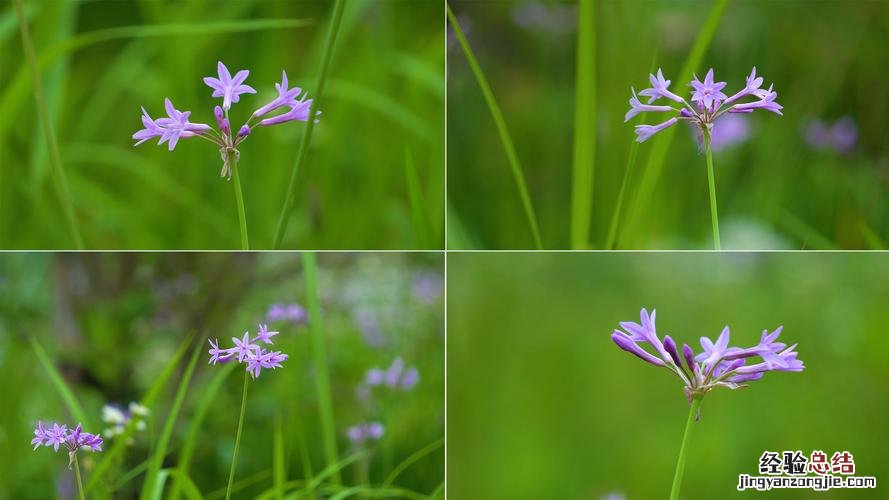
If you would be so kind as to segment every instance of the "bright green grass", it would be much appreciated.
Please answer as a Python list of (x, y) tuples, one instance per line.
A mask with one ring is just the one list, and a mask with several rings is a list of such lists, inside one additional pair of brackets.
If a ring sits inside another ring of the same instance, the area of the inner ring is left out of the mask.
[[(213, 145), (197, 139), (182, 140), (173, 153), (148, 142), (134, 149), (130, 137), (140, 127), (140, 105), (154, 116), (162, 115), (164, 97), (169, 97), (179, 109), (192, 111), (191, 121), (213, 123), (213, 98), (201, 79), (214, 74), (218, 59), (233, 69), (250, 69), (248, 83), (259, 91), (231, 107), (232, 122), (238, 125), (275, 95), (274, 85), (286, 69), (291, 83), (316, 94), (321, 60), (333, 12), (333, 3), (250, 0), (191, 0), (166, 7), (156, 0), (67, 2), (21, 1), (30, 29), (44, 97), (35, 101), (35, 88), (12, 2), (3, 2), (0, 14), (0, 134), (0, 248), (76, 249), (75, 228), (88, 249), (235, 249), (244, 247), (232, 185), (217, 176), (222, 163)], [(432, 2), (395, 3), (354, 0), (344, 4), (335, 50), (327, 60), (327, 82), (319, 104), (323, 116), (311, 135), (305, 122), (257, 128), (242, 146), (239, 174), (250, 248), (441, 249), (444, 243), (444, 29), (440, 6)], [(404, 150), (411, 149), (415, 176), (410, 187), (405, 181)], [(421, 217), (432, 222), (428, 228), (416, 226)], [(279, 220), (286, 229), (275, 238)], [(299, 175), (289, 182), (299, 160)], [(286, 199), (291, 204), (280, 219)]]
[[(693, 423), (679, 498), (692, 500), (750, 498), (750, 492), (737, 492), (738, 474), (757, 475), (762, 451), (802, 450), (808, 456), (813, 450), (852, 451), (860, 475), (880, 475), (889, 465), (884, 448), (889, 432), (874, 416), (889, 413), (889, 369), (885, 361), (889, 340), (880, 327), (889, 319), (885, 301), (889, 271), (889, 260), (880, 253), (810, 252), (719, 253), (715, 252), (498, 252), (467, 252), (448, 255), (447, 430), (448, 496), (454, 498), (514, 499), (519, 498), (602, 498), (615, 491), (630, 499), (668, 499), (690, 410), (679, 378), (619, 349), (609, 338), (620, 321), (638, 321), (640, 307), (656, 308), (657, 331), (700, 351), (699, 337), (716, 338), (726, 324), (731, 328), (731, 345), (756, 345), (763, 329), (784, 325), (780, 341), (795, 344), (806, 367), (801, 373), (769, 373), (742, 390), (713, 390), (701, 401), (701, 420)], [(827, 496), (839, 499), (879, 498), (880, 492), (848, 490), (832, 490)], [(775, 489), (766, 496), (779, 500), (818, 496), (807, 491)]]

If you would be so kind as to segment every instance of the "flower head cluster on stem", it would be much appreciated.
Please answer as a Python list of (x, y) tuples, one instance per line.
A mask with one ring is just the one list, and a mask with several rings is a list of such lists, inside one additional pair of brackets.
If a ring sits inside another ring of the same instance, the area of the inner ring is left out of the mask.
[[(200, 137), (215, 144), (219, 149), (223, 164), (220, 175), (230, 179), (232, 175), (232, 161), (238, 162), (240, 157), (238, 147), (251, 133), (256, 126), (268, 126), (291, 121), (308, 121), (313, 101), (298, 87), (290, 88), (286, 72), (282, 70), (282, 82), (276, 85), (278, 96), (252, 113), (248, 120), (235, 130), (231, 126), (229, 111), (233, 103), (238, 103), (242, 94), (255, 94), (256, 90), (244, 83), (249, 74), (249, 70), (240, 70), (233, 77), (221, 60), (217, 65), (217, 77), (204, 77), (203, 82), (212, 89), (212, 97), (223, 98), (222, 106), (214, 107), (214, 115), (218, 130), (204, 123), (193, 123), (189, 121), (191, 111), (178, 111), (169, 98), (165, 98), (165, 109), (168, 116), (154, 120), (143, 107), (142, 123), (144, 128), (132, 134), (137, 146), (154, 137), (159, 137), (158, 145), (167, 142), (169, 151), (173, 151), (180, 138)], [(286, 110), (274, 116), (273, 113), (282, 109)], [(315, 118), (317, 123), (318, 111)]]
[[(729, 346), (729, 327), (725, 327), (715, 342), (706, 336), (699, 339), (703, 352), (695, 353), (689, 345), (683, 344), (681, 351), (670, 335), (664, 335), (663, 340), (658, 337), (655, 325), (656, 310), (652, 310), (650, 316), (644, 307), (640, 314), (640, 323), (622, 321), (611, 337), (618, 347), (653, 365), (665, 368), (676, 374), (684, 383), (684, 392), (690, 404), (694, 398), (700, 398), (715, 387), (725, 387), (732, 389), (746, 387), (745, 382), (761, 379), (769, 371), (798, 372), (804, 369), (803, 361), (797, 359), (796, 344), (789, 346), (777, 341), (782, 330), (780, 326), (771, 332), (764, 330), (757, 345), (745, 348)], [(647, 344), (651, 350), (643, 349), (641, 344)], [(747, 362), (759, 358), (756, 362)]]
[(271, 351), (262, 347), (260, 343), (273, 345), (272, 337), (278, 335), (278, 331), (269, 331), (266, 325), (261, 324), (255, 337), (251, 338), (249, 332), (245, 332), (242, 338), (232, 337), (233, 347), (225, 349), (220, 349), (218, 339), (207, 339), (211, 347), (208, 352), (210, 356), (209, 364), (233, 362), (246, 363), (246, 371), (255, 379), (260, 375), (262, 369), (274, 369), (282, 367), (281, 363), (288, 359), (288, 355), (278, 351)]
[[(666, 113), (673, 116), (656, 125), (643, 124), (635, 126), (636, 142), (642, 142), (681, 121), (686, 121), (697, 127), (705, 137), (710, 138), (716, 120), (727, 113), (750, 113), (757, 109), (762, 109), (781, 115), (783, 107), (775, 101), (777, 94), (770, 85), (768, 89), (762, 89), (763, 78), (756, 75), (756, 67), (747, 78), (744, 88), (731, 96), (722, 93), (727, 83), (714, 81), (714, 73), (712, 67), (701, 82), (696, 75), (690, 85), (693, 90), (690, 103), (668, 89), (671, 81), (664, 78), (662, 71), (658, 69), (657, 75), (650, 74), (650, 87), (637, 93), (631, 86), (630, 110), (625, 114), (625, 122), (642, 112), (655, 112)], [(665, 98), (677, 104), (661, 105), (652, 105), (659, 98)], [(638, 96), (648, 97), (648, 103), (642, 103)], [(738, 102), (746, 98), (755, 98), (751, 101)]]
[(34, 437), (31, 442), (35, 450), (41, 446), (53, 447), (54, 451), (58, 453), (59, 448), (63, 446), (69, 451), (69, 469), (76, 453), (80, 449), (84, 449), (90, 451), (102, 451), (103, 440), (99, 434), (94, 434), (82, 432), (82, 425), (78, 424), (74, 429), (68, 429), (66, 424), (51, 423), (51, 427), (40, 420), (34, 431)]

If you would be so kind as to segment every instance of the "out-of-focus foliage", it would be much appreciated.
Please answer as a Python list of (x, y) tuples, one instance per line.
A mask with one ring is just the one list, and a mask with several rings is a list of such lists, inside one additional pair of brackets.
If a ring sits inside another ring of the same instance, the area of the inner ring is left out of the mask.
[[(884, 326), (889, 320), (889, 258), (878, 254), (676, 254), (460, 254), (448, 256), (448, 469), (448, 491), (454, 498), (488, 500), (526, 498), (598, 499), (615, 490), (630, 498), (667, 498), (689, 408), (678, 378), (619, 349), (609, 338), (619, 321), (637, 321), (640, 307), (657, 308), (657, 332), (700, 349), (699, 336), (715, 337), (728, 324), (734, 344), (755, 345), (763, 329), (784, 325), (782, 341), (796, 344), (807, 369), (800, 373), (770, 373), (744, 390), (714, 390), (703, 399), (702, 416), (692, 438), (681, 496), (689, 500), (746, 497), (736, 490), (739, 474), (759, 475), (759, 458), (764, 451), (850, 451), (855, 456), (857, 475), (878, 477), (878, 489), (889, 464), (884, 448), (889, 435), (879, 416), (889, 413), (889, 345)], [(805, 490), (773, 490), (768, 497), (796, 499), (825, 495), (831, 498), (879, 498), (880, 490), (816, 492)]]
[[(761, 112), (748, 116), (749, 138), (714, 155), (723, 248), (779, 249), (884, 248), (889, 242), (889, 206), (885, 203), (889, 173), (889, 76), (883, 69), (889, 65), (889, 9), (884, 1), (783, 1), (729, 3), (697, 71), (700, 77), (712, 66), (730, 95), (741, 88), (752, 67), (776, 88), (784, 117)], [(526, 177), (546, 248), (568, 248), (570, 243), (577, 25), (577, 2), (504, 1), (492, 2), (450, 1), (502, 109)], [(587, 248), (604, 248), (634, 140), (633, 122), (624, 123), (632, 86), (638, 91), (648, 86), (648, 73), (661, 67), (673, 91), (688, 98), (688, 82), (677, 80), (715, 1), (595, 1), (595, 60), (596, 144), (591, 222)], [(456, 248), (533, 248), (533, 242), (498, 134), (463, 52), (450, 32), (448, 44), (448, 154), (449, 246)], [(705, 161), (689, 128), (680, 123), (660, 170), (648, 164), (656, 138), (642, 144), (628, 180), (615, 243), (620, 249), (712, 248)], [(832, 124), (848, 116), (857, 128), (857, 140), (848, 152), (810, 147), (805, 136), (814, 119)], [(664, 120), (650, 112), (643, 122), (654, 124)], [(643, 183), (653, 188), (650, 195), (639, 194)]]
[[(44, 448), (32, 452), (29, 443), (37, 419), (76, 424), (30, 345), (32, 337), (42, 345), (90, 419), (102, 434), (101, 409), (105, 403), (127, 404), (142, 399), (182, 341), (194, 334), (192, 347), (203, 350), (173, 431), (164, 468), (180, 467), (180, 453), (202, 397), (226, 365), (208, 366), (207, 338), (218, 338), (223, 345), (246, 331), (254, 332), (272, 303), (306, 303), (306, 290), (300, 254), (126, 254), (7, 254), (0, 257), (0, 370), (8, 375), (0, 390), (0, 499), (72, 498), (75, 484), (65, 456)], [(442, 257), (438, 255), (388, 254), (324, 254), (319, 257), (318, 286), (324, 323), (338, 450), (343, 459), (355, 451), (346, 434), (348, 427), (365, 421), (379, 421), (386, 427), (383, 439), (370, 445), (366, 480), (361, 460), (342, 470), (344, 484), (382, 484), (395, 467), (413, 453), (443, 438), (444, 413)], [(272, 487), (273, 442), (276, 417), (282, 422), (286, 480), (302, 480), (310, 470), (316, 475), (326, 466), (321, 444), (321, 428), (314, 382), (316, 369), (308, 327), (283, 322), (269, 324), (280, 332), (273, 347), (290, 355), (283, 368), (264, 371), (250, 387), (236, 481), (251, 481), (234, 498), (250, 498)], [(201, 426), (188, 473), (206, 498), (219, 498), (226, 485), (240, 407), (243, 364), (222, 382)], [(125, 475), (153, 453), (190, 354), (185, 355), (151, 411), (146, 432), (139, 433), (91, 497), (133, 498), (143, 485), (144, 471), (120, 485)], [(389, 366), (398, 355), (419, 371), (420, 381), (410, 392), (376, 388), (366, 401), (357, 394), (368, 368)], [(428, 495), (444, 481), (442, 446), (404, 470), (393, 485)], [(112, 440), (104, 452), (80, 457), (86, 480), (108, 455)]]
[[(250, 69), (248, 81), (259, 93), (245, 96), (231, 110), (232, 126), (239, 127), (253, 111), (276, 96), (274, 85), (286, 69), (290, 83), (314, 95), (320, 56), (328, 32), (332, 2), (268, 0), (98, 0), (23, 0), (41, 67), (46, 101), (54, 126), (77, 217), (88, 249), (227, 249), (238, 247), (238, 225), (232, 184), (219, 178), (221, 159), (217, 148), (202, 139), (183, 139), (172, 153), (150, 141), (133, 149), (131, 135), (141, 128), (141, 105), (154, 117), (163, 116), (164, 97), (170, 97), (179, 110), (192, 110), (191, 121), (214, 124), (212, 91), (201, 78), (216, 75), (216, 62), (222, 60), (231, 70)], [(296, 205), (283, 248), (366, 249), (443, 248), (444, 176), (444, 27), (438, 2), (352, 0), (347, 2), (321, 105), (323, 113), (298, 180)], [(0, 248), (74, 248), (53, 189), (48, 150), (39, 121), (13, 2), (0, 2), (0, 190)], [(242, 146), (240, 168), (252, 247), (269, 249), (305, 124), (294, 122), (255, 130)]]

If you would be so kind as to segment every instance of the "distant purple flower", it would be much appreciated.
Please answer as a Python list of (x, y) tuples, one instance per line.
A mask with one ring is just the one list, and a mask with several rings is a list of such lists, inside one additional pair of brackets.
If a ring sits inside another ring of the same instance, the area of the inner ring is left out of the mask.
[(370, 369), (366, 372), (363, 384), (369, 387), (384, 386), (395, 389), (401, 389), (407, 391), (411, 390), (419, 381), (419, 373), (415, 367), (405, 368), (404, 360), (400, 356), (395, 358), (390, 366), (386, 370), (375, 367)]
[[(215, 144), (219, 149), (223, 164), (220, 175), (231, 179), (233, 166), (239, 161), (240, 155), (238, 147), (253, 131), (256, 125), (253, 120), (280, 107), (289, 107), (290, 110), (280, 115), (262, 120), (260, 125), (270, 125), (291, 121), (308, 121), (312, 101), (305, 96), (299, 97), (300, 88), (289, 89), (286, 74), (282, 72), (283, 76), (281, 84), (276, 84), (279, 94), (277, 98), (259, 109), (239, 128), (233, 130), (229, 117), (231, 105), (238, 102), (241, 95), (255, 93), (255, 89), (244, 83), (249, 74), (249, 70), (240, 70), (233, 77), (225, 66), (220, 60), (217, 65), (217, 77), (204, 77), (203, 82), (213, 89), (212, 97), (221, 97), (223, 101), (222, 106), (214, 106), (214, 116), (218, 130), (201, 123), (192, 123), (188, 121), (190, 111), (177, 111), (169, 99), (165, 99), (165, 107), (168, 117), (154, 120), (143, 107), (141, 120), (144, 128), (131, 135), (137, 146), (154, 137), (160, 137), (158, 144), (168, 142), (168, 149), (172, 151), (180, 139), (199, 136)], [(316, 124), (320, 115), (318, 110), (315, 119)]]
[(34, 446), (34, 450), (41, 446), (53, 447), (54, 451), (58, 452), (60, 446), (64, 446), (68, 450), (70, 459), (69, 467), (74, 458), (75, 453), (81, 448), (89, 451), (102, 451), (102, 447), (103, 441), (100, 435), (82, 432), (82, 425), (78, 424), (73, 430), (69, 430), (66, 425), (62, 425), (53, 423), (51, 428), (47, 428), (42, 421), (37, 424), (34, 433), (35, 436), (30, 443)]
[(228, 111), (233, 103), (239, 102), (239, 95), (247, 93), (255, 94), (256, 90), (249, 86), (243, 84), (249, 74), (249, 70), (240, 70), (233, 78), (227, 68), (220, 60), (217, 65), (218, 78), (210, 77), (204, 77), (203, 82), (214, 90), (212, 97), (223, 97), (223, 109)]
[(397, 357), (386, 371), (384, 377), (384, 384), (390, 387), (398, 387), (404, 368), (404, 362), (401, 357)]
[(405, 390), (409, 390), (413, 389), (419, 381), (419, 374), (416, 368), (413, 367), (406, 370), (403, 376), (400, 381), (401, 387)]
[[(711, 141), (710, 146), (714, 152), (718, 152), (740, 143), (746, 141), (750, 134), (750, 125), (747, 116), (742, 114), (727, 114), (722, 116), (719, 120), (715, 121), (711, 133)], [(699, 147), (703, 150), (704, 146), (702, 133), (699, 128), (694, 130)]]
[(542, 2), (531, 2), (529, 3), (516, 3), (513, 13), (513, 18), (517, 25), (533, 31), (542, 30), (559, 33), (564, 32), (569, 32), (576, 28), (576, 6), (570, 5), (549, 5)]
[(857, 139), (857, 128), (854, 121), (851, 117), (846, 116), (838, 120), (832, 125), (827, 122), (816, 119), (809, 123), (805, 130), (804, 136), (806, 141), (812, 148), (819, 149), (830, 149), (840, 153), (848, 153), (853, 149)]
[[(755, 66), (747, 79), (744, 89), (728, 98), (722, 91), (727, 83), (715, 81), (713, 69), (709, 70), (701, 82), (696, 75), (690, 84), (693, 89), (691, 104), (683, 98), (669, 91), (670, 80), (665, 80), (659, 68), (657, 75), (649, 75), (652, 87), (639, 92), (640, 96), (650, 97), (647, 105), (642, 105), (631, 86), (630, 108), (625, 117), (625, 122), (640, 112), (654, 112), (675, 113), (674, 116), (657, 125), (636, 125), (637, 142), (643, 142), (657, 133), (670, 127), (679, 121), (687, 121), (693, 124), (708, 140), (712, 138), (716, 121), (727, 113), (749, 113), (757, 109), (762, 109), (781, 115), (783, 107), (775, 101), (777, 94), (770, 85), (768, 90), (760, 88), (763, 82), (762, 78), (756, 76)], [(654, 101), (663, 97), (682, 105), (678, 108), (673, 106), (650, 106)], [(740, 103), (736, 101), (746, 97), (753, 97), (759, 100)]]
[(443, 279), (441, 275), (434, 272), (422, 271), (417, 273), (414, 277), (411, 289), (412, 294), (415, 299), (425, 304), (431, 304), (438, 300), (441, 295), (443, 287)]
[(624, 494), (617, 492), (614, 492), (607, 494), (600, 499), (602, 500), (626, 500), (626, 496)]
[(242, 338), (232, 337), (233, 347), (225, 349), (219, 349), (218, 342), (208, 339), (211, 347), (209, 351), (211, 364), (218, 362), (224, 363), (236, 359), (240, 363), (246, 363), (246, 370), (254, 379), (259, 377), (262, 369), (274, 369), (282, 367), (281, 363), (288, 359), (288, 355), (278, 351), (270, 351), (262, 347), (259, 343), (272, 345), (271, 337), (279, 333), (269, 331), (265, 325), (260, 325), (258, 334), (252, 340), (248, 331)]
[(297, 325), (301, 325), (307, 323), (308, 319), (307, 311), (301, 306), (295, 303), (285, 304), (278, 303), (270, 306), (266, 314), (266, 320), (270, 323), (282, 322), (286, 321)]
[(379, 348), (385, 345), (386, 341), (380, 322), (375, 311), (360, 308), (353, 311), (353, 316), (359, 330), (365, 343), (369, 346), (375, 348)]
[[(715, 342), (707, 337), (701, 337), (702, 352), (696, 355), (688, 345), (684, 343), (680, 357), (675, 340), (665, 335), (663, 343), (658, 337), (654, 325), (655, 313), (648, 315), (646, 309), (641, 310), (641, 324), (625, 322), (619, 324), (626, 331), (615, 330), (611, 337), (620, 348), (631, 353), (653, 365), (666, 368), (675, 373), (683, 381), (685, 394), (689, 401), (696, 397), (701, 397), (714, 388), (719, 386), (737, 389), (745, 382), (759, 379), (768, 371), (802, 371), (805, 365), (797, 359), (796, 344), (785, 349), (785, 344), (776, 341), (783, 328), (778, 328), (772, 332), (764, 331), (758, 344), (750, 348), (729, 347), (729, 328), (725, 327)], [(640, 344), (652, 345), (655, 353), (648, 352)], [(747, 359), (760, 358), (760, 362), (747, 365)]]
[(370, 440), (379, 440), (384, 435), (384, 428), (382, 424), (378, 422), (368, 422), (349, 427), (347, 431), (347, 435), (350, 441), (356, 446), (361, 445)]
[(365, 384), (372, 386), (376, 386), (381, 385), (385, 382), (386, 373), (384, 370), (377, 368), (372, 368), (366, 372), (365, 377)]

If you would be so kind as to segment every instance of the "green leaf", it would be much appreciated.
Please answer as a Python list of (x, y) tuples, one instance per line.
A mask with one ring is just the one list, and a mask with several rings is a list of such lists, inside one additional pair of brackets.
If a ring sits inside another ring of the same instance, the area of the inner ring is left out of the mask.
[[(91, 474), (84, 489), (87, 494), (96, 487), (115, 461), (127, 448), (125, 442), (135, 431), (135, 421), (131, 420), (124, 429), (123, 433), (117, 436), (111, 445), (102, 455), (101, 459)], [(140, 403), (150, 409), (153, 407), (165, 385), (174, 372), (179, 361), (186, 351), (194, 336), (189, 336), (183, 340), (175, 353), (170, 359), (159, 374)]]
[(525, 213), (535, 245), (538, 250), (543, 249), (541, 238), (539, 232), (537, 219), (531, 199), (527, 189), (525, 178), (512, 140), (501, 111), (488, 82), (452, 10), (448, 4), (447, 9), (447, 16), (481, 90), (497, 129), (509, 163), (520, 199), (524, 207)]
[(408, 147), (405, 147), (405, 174), (410, 202), (413, 227), (416, 239), (420, 247), (426, 248), (429, 244), (429, 238), (430, 230), (428, 227), (428, 218), (424, 209), (425, 204), (420, 186), (419, 178), (417, 174), (413, 158)]
[(275, 420), (273, 450), (273, 479), (275, 487), (276, 497), (282, 500), (284, 492), (283, 486), (286, 480), (286, 474), (284, 460), (284, 444), (281, 417), (279, 413)]
[(589, 235), (593, 198), (596, 132), (595, 34), (594, 0), (579, 0), (575, 92), (575, 108), (573, 161), (571, 220), (571, 249), (586, 249), (589, 245)]
[[(177, 490), (180, 486), (189, 500), (203, 500), (203, 497), (199, 490), (191, 478), (184, 472), (178, 469), (164, 469), (175, 481)], [(159, 495), (162, 488), (157, 490)]]
[[(210, 406), (225, 380), (232, 372), (235, 368), (241, 366), (236, 364), (228, 364), (220, 367), (219, 371), (212, 379), (207, 387), (201, 391), (201, 398), (197, 405), (197, 408), (191, 420), (191, 424), (184, 440), (182, 448), (177, 460), (178, 468), (182, 473), (187, 475), (189, 471), (194, 450), (198, 437), (202, 435), (204, 420), (208, 412)], [(178, 482), (172, 490), (170, 498), (176, 500), (179, 496), (180, 489)]]
[(401, 473), (411, 465), (431, 453), (441, 448), (444, 444), (444, 438), (441, 438), (418, 450), (409, 456), (393, 469), (387, 477), (382, 486), (385, 487), (389, 486)]
[[(316, 272), (316, 255), (312, 252), (305, 252), (303, 256), (306, 292), (309, 312), (309, 327), (312, 345), (312, 357), (314, 365), (315, 375), (316, 394), (321, 422), (324, 453), (328, 466), (327, 470), (338, 461), (338, 457), (334, 418), (326, 350), (327, 337), (324, 333), (323, 322), (317, 287)], [(335, 483), (340, 483), (339, 468), (331, 469)], [(323, 476), (319, 474), (314, 480), (320, 480)]]
[(41, 364), (46, 371), (53, 385), (63, 400), (67, 409), (73, 418), (82, 423), (88, 429), (94, 430), (95, 428), (75, 396), (67, 384), (62, 376), (51, 361), (43, 348), (35, 338), (31, 337), (32, 348)]
[(173, 404), (165, 420), (164, 427), (157, 445), (152, 453), (152, 462), (150, 466), (139, 499), (151, 499), (160, 494), (163, 488), (157, 489), (157, 483), (155, 479), (160, 472), (177, 418), (183, 402), (199, 356), (203, 351), (203, 344), (198, 344), (195, 348), (189, 363), (179, 383)]

